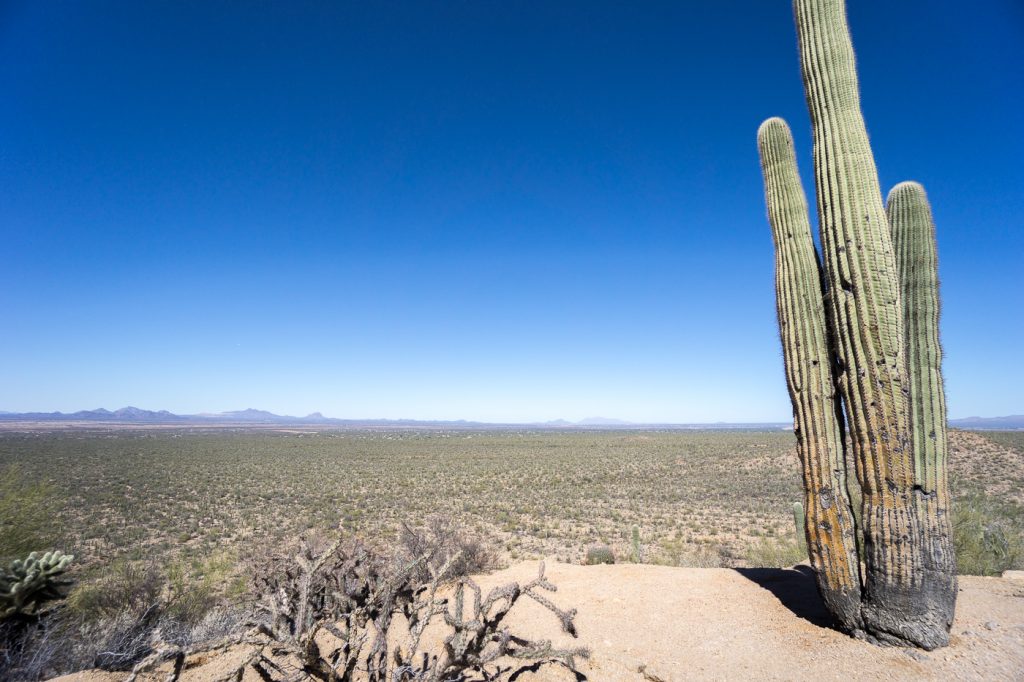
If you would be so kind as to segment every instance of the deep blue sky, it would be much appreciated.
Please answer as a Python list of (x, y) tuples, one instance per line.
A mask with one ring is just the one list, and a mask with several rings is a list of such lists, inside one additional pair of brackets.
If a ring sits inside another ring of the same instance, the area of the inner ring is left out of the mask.
[[(529, 421), (602, 415), (640, 421), (785, 420), (790, 418), (774, 321), (773, 259), (755, 143), (757, 125), (771, 114), (790, 120), (811, 197), (810, 138), (789, 1), (617, 2), (25, 2), (0, 3), (0, 314), (0, 409), (14, 411), (136, 406), (187, 413), (258, 407), (291, 414)], [(1024, 295), (1024, 6), (1017, 0), (962, 2), (856, 0), (850, 9), (865, 111), (884, 190), (907, 178), (925, 183), (936, 214), (943, 284), (946, 375), (951, 417), (1024, 413)]]

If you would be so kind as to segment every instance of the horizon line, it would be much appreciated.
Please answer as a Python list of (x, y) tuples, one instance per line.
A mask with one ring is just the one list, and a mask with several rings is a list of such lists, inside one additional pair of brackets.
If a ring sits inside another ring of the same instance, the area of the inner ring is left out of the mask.
[[(10, 419), (15, 417), (32, 415), (47, 416), (57, 419), (79, 415), (109, 415), (114, 418), (120, 413), (144, 413), (153, 418), (148, 421), (154, 421), (159, 417), (199, 420), (228, 420), (249, 415), (263, 415), (262, 423), (273, 423), (272, 418), (295, 421), (375, 422), (463, 424), (526, 426), (587, 426), (600, 427), (629, 426), (689, 426), (712, 425), (764, 425), (792, 427), (792, 418), (776, 420), (735, 420), (721, 419), (706, 421), (637, 421), (601, 416), (592, 416), (577, 420), (561, 418), (528, 420), (487, 420), (460, 418), (369, 417), (334, 417), (315, 411), (302, 416), (275, 413), (268, 410), (249, 407), (239, 410), (227, 410), (220, 412), (175, 413), (164, 409), (152, 410), (128, 405), (113, 411), (103, 407), (65, 412), (58, 410), (48, 412), (38, 411), (0, 411), (0, 418)], [(987, 417), (976, 415), (961, 417), (947, 417), (948, 423), (975, 420), (991, 421), (1016, 418), (1024, 420), (1024, 414), (1010, 414)], [(142, 424), (148, 420), (144, 417), (130, 420)]]

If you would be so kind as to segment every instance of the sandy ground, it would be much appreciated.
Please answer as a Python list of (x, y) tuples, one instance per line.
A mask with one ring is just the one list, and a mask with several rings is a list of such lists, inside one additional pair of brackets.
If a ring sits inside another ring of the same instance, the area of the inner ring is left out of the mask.
[[(548, 562), (546, 576), (560, 588), (552, 597), (559, 606), (577, 608), (578, 641), (562, 633), (554, 616), (535, 603), (523, 600), (507, 618), (514, 633), (552, 639), (556, 644), (589, 647), (591, 660), (581, 662), (580, 671), (591, 681), (667, 682), (677, 680), (1024, 680), (1024, 579), (963, 577), (950, 647), (933, 652), (881, 647), (854, 640), (829, 628), (808, 569), (688, 569), (641, 565), (578, 566)], [(188, 660), (183, 681), (215, 680), (242, 651), (233, 651), (212, 659)], [(527, 582), (536, 575), (537, 564), (527, 563), (478, 579), (484, 589), (511, 581)], [(574, 680), (565, 669), (552, 667), (517, 677), (532, 682)], [(92, 671), (58, 678), (63, 682), (110, 682), (127, 676)], [(163, 679), (165, 673), (144, 679)]]

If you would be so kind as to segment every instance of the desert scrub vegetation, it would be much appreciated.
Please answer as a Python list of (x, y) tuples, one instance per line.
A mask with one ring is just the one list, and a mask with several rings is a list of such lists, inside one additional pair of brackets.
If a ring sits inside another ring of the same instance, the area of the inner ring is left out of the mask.
[(504, 562), (547, 557), (582, 564), (587, 547), (606, 543), (618, 557), (634, 556), (632, 529), (638, 527), (645, 561), (658, 562), (662, 540), (680, 543), (696, 553), (722, 555), (725, 562), (740, 561), (746, 544), (759, 534), (782, 535), (792, 532), (787, 507), (799, 497), (792, 434), (786, 432), (458, 431), (351, 431), (312, 433), (148, 431), (107, 431), (0, 434), (0, 466), (19, 465), (26, 478), (65, 491), (53, 508), (60, 533), (52, 541), (77, 555), (83, 578), (119, 560), (200, 561), (216, 552), (278, 542), (315, 530), (326, 531), (339, 527), (364, 536), (399, 542), (404, 522), (421, 529), (435, 514), (457, 519)]
[(1024, 431), (1000, 431), (971, 432), (955, 431), (951, 434), (952, 486), (954, 494), (953, 524), (958, 570), (963, 575), (997, 575), (1006, 570), (1024, 568)]
[(1024, 432), (981, 431), (977, 432), (955, 431), (951, 433), (951, 473), (956, 479), (957, 487), (965, 492), (979, 491), (1024, 505)]
[(52, 487), (36, 480), (29, 479), (18, 464), (0, 466), (0, 565), (52, 544), (55, 539), (53, 529), (55, 520), (60, 507), (60, 502), (53, 493)]
[(982, 431), (976, 432), (978, 436), (987, 440), (997, 445), (1015, 452), (1024, 456), (1024, 431)]
[(410, 578), (423, 584), (435, 579), (447, 579), (457, 576), (485, 573), (498, 567), (499, 563), (495, 553), (479, 538), (469, 533), (450, 517), (435, 515), (429, 518), (423, 528), (417, 528), (403, 521), (399, 541), (399, 550), (410, 565)]
[(959, 573), (969, 575), (997, 576), (1006, 570), (1024, 568), (1024, 509), (1015, 501), (1003, 499), (974, 491), (960, 495), (953, 511), (953, 537), (956, 550)]
[(615, 556), (611, 548), (605, 545), (598, 545), (587, 549), (584, 563), (588, 565), (613, 564), (616, 562)]
[[(53, 433), (0, 433), (0, 471), (11, 473), (0, 508), (22, 513), (8, 489), (37, 501), (27, 524), (9, 523), (4, 527), (37, 536), (11, 558), (58, 547), (76, 556), (74, 574), (83, 584), (120, 562), (150, 562), (201, 576), (213, 556), (233, 567), (232, 557), (244, 557), (249, 547), (271, 545), (314, 531), (327, 532), (337, 528), (392, 544), (414, 540), (408, 533), (431, 534), (431, 518), (452, 518), (481, 544), (472, 555), (489, 554), (493, 564), (546, 557), (583, 564), (588, 547), (606, 544), (616, 557), (632, 560), (637, 549), (632, 529), (637, 528), (644, 562), (672, 565), (741, 566), (751, 563), (750, 547), (761, 542), (800, 543), (792, 519), (791, 505), (802, 497), (792, 432), (652, 431), (345, 431), (312, 433), (89, 430)], [(975, 432), (952, 431), (950, 435), (954, 501), (973, 491), (1024, 503), (1024, 450), (1014, 450)], [(223, 567), (221, 579), (238, 584), (240, 572)]]
[[(31, 587), (38, 600), (18, 600), (18, 610), (34, 617), (14, 623), (6, 609), (0, 622), (0, 679), (35, 680), (89, 668), (123, 672), (130, 681), (165, 664), (162, 680), (176, 681), (191, 654), (214, 655), (233, 648), (240, 656), (223, 679), (242, 679), (248, 670), (265, 680), (363, 680), (425, 682), (476, 679), (504, 680), (522, 666), (561, 665), (575, 670), (576, 660), (589, 654), (583, 648), (556, 648), (547, 641), (530, 641), (528, 633), (511, 631), (503, 620), (521, 599), (532, 600), (547, 609), (574, 638), (574, 611), (560, 609), (548, 595), (557, 589), (545, 577), (541, 561), (537, 578), (525, 584), (511, 583), (485, 593), (464, 573), (481, 565), (463, 558), (478, 547), (474, 539), (453, 523), (434, 520), (427, 531), (396, 547), (371, 544), (349, 536), (307, 536), (269, 548), (258, 549), (244, 561), (247, 583), (239, 596), (213, 589), (221, 562), (213, 562), (202, 577), (185, 583), (179, 570), (163, 571), (152, 563), (123, 562), (67, 595), (62, 576), (71, 558), (57, 553), (38, 558), (51, 569)], [(2, 594), (25, 573), (19, 561), (0, 575)], [(59, 603), (45, 612), (36, 609), (36, 602)]]
[(136, 663), (151, 654), (157, 642), (183, 647), (195, 645), (237, 631), (247, 612), (246, 604), (235, 595), (213, 586), (224, 583), (214, 569), (208, 578), (186, 578), (175, 564), (165, 570), (153, 563), (119, 561), (99, 575), (70, 587), (71, 582), (62, 573), (47, 601), (47, 608), (33, 612), (31, 618), (7, 619), (0, 622), (0, 679), (37, 680), (84, 669), (97, 668), (111, 671), (128, 670)]
[(754, 541), (746, 548), (745, 555), (746, 564), (751, 567), (774, 568), (788, 567), (808, 560), (806, 544), (790, 538), (783, 539), (762, 537)]
[[(315, 433), (140, 431), (0, 433), (0, 467), (10, 499), (29, 499), (26, 529), (9, 522), (7, 528), (32, 539), (17, 547), (39, 552), (58, 546), (76, 556), (66, 576), (78, 581), (56, 612), (28, 627), (27, 646), (5, 646), (0, 659), (0, 679), (42, 679), (46, 675), (97, 666), (127, 671), (159, 652), (173, 656), (213, 641), (235, 641), (260, 596), (251, 583), (257, 567), (268, 563), (266, 550), (343, 527), (348, 535), (373, 539), (372, 552), (409, 567), (409, 581), (424, 585), (441, 573), (445, 579), (487, 571), (507, 562), (543, 557), (584, 564), (590, 547), (605, 546), (614, 557), (674, 566), (782, 566), (807, 558), (794, 527), (792, 504), (800, 495), (792, 432), (551, 431), (351, 432)], [(1024, 455), (1013, 433), (1006, 436), (957, 431), (950, 434), (956, 538), (961, 573), (994, 574), (1020, 565), (1021, 493), (1024, 488)], [(25, 512), (12, 503), (5, 519)], [(265, 632), (252, 640), (269, 644)]]

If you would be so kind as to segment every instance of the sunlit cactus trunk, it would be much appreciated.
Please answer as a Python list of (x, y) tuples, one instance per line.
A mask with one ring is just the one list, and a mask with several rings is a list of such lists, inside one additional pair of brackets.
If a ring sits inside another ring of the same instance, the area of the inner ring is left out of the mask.
[[(766, 143), (782, 149), (793, 146), (784, 124), (770, 120), (763, 125), (759, 137), (770, 214), (781, 270), (796, 269), (797, 275), (777, 274), (777, 282), (790, 278), (800, 286), (780, 286), (779, 321), (798, 430), (809, 424), (828, 424), (823, 407), (804, 417), (806, 398), (793, 390), (794, 379), (809, 387), (803, 367), (823, 346), (814, 346), (816, 324), (826, 328), (828, 362), (821, 358), (815, 366), (830, 365), (844, 410), (862, 501), (861, 520), (865, 567), (860, 579), (859, 614), (832, 611), (842, 626), (877, 642), (933, 648), (947, 644), (956, 596), (955, 563), (951, 546), (945, 473), (945, 418), (940, 377), (937, 323), (937, 283), (932, 232), (909, 226), (918, 219), (897, 220), (896, 239), (907, 255), (899, 266), (861, 111), (854, 57), (842, 0), (794, 0), (804, 86), (812, 121), (818, 214), (824, 267), (819, 266), (808, 227), (800, 259), (792, 255), (792, 235), (804, 228), (786, 227), (807, 220), (794, 218), (804, 204), (794, 161), (786, 161), (787, 172), (765, 154)], [(837, 416), (836, 425), (814, 435), (816, 447), (805, 443), (811, 436), (798, 434), (802, 452), (827, 451), (813, 459), (804, 454), (805, 484), (821, 485), (808, 471), (808, 460), (843, 471), (842, 460), (829, 450), (843, 422)], [(801, 302), (820, 271), (824, 274), (816, 294), (825, 304), (824, 319)], [(809, 329), (790, 339), (786, 329), (803, 308), (801, 325)], [(819, 585), (842, 584), (845, 575), (819, 577)], [(808, 538), (812, 540), (812, 496), (808, 494)], [(819, 560), (818, 574), (837, 569)], [(932, 408), (918, 409), (920, 400), (931, 400)], [(920, 269), (930, 269), (930, 280), (921, 279)], [(902, 211), (898, 199), (889, 213)], [(775, 183), (787, 188), (773, 191)]]

